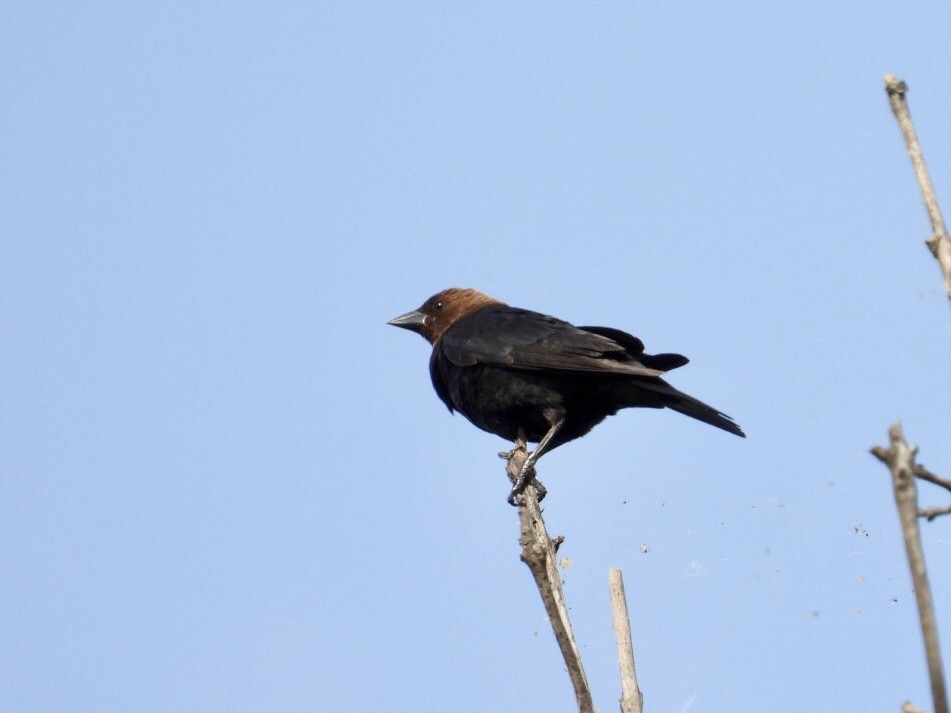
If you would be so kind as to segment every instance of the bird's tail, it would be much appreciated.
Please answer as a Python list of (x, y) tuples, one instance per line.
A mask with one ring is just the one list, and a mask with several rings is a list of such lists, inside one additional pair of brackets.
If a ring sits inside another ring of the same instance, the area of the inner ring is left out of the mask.
[(667, 404), (667, 407), (686, 415), (724, 430), (740, 437), (746, 437), (742, 429), (735, 423), (731, 417), (700, 401), (681, 392), (677, 392), (677, 397)]
[(638, 386), (649, 391), (653, 391), (661, 397), (657, 405), (669, 408), (743, 438), (747, 437), (742, 429), (734, 422), (732, 418), (703, 402), (680, 391), (661, 379), (639, 381)]

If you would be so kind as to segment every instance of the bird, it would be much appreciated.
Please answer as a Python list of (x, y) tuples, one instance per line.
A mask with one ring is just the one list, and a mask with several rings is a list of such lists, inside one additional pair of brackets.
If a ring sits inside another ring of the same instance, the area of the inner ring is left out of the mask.
[(450, 412), (459, 412), (478, 428), (519, 444), (520, 439), (538, 444), (523, 463), (507, 500), (513, 504), (534, 476), (534, 465), (544, 453), (587, 434), (592, 428), (621, 409), (633, 407), (669, 408), (745, 439), (745, 434), (730, 416), (674, 388), (660, 376), (689, 362), (685, 356), (673, 353), (647, 354), (642, 340), (619, 329), (596, 326), (575, 326), (566, 321), (535, 311), (513, 307), (475, 289), (453, 287), (434, 294), (418, 308), (390, 320), (388, 324), (421, 334), (432, 346), (429, 367), (433, 388)]

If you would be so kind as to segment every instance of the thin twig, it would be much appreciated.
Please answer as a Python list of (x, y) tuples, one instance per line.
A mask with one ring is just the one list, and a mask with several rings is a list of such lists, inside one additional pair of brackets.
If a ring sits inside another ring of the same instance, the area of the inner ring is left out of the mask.
[(917, 448), (908, 444), (903, 435), (901, 425), (897, 422), (889, 430), (889, 448), (873, 447), (871, 453), (887, 465), (891, 473), (894, 493), (916, 596), (930, 680), (935, 713), (948, 713), (948, 701), (932, 596), (926, 569), (918, 521), (917, 488), (915, 473), (915, 459)]
[(919, 509), (918, 516), (926, 519), (930, 522), (942, 515), (951, 515), (951, 506), (938, 507), (929, 507), (931, 508)]
[(916, 464), (915, 469), (915, 476), (920, 479), (929, 482), (945, 489), (951, 492), (951, 480), (938, 476), (919, 464)]
[[(944, 478), (933, 473), (923, 466), (919, 464), (915, 464), (914, 474), (919, 479), (934, 484), (951, 492), (951, 480)], [(919, 510), (918, 516), (926, 519), (930, 522), (940, 516), (951, 514), (951, 506), (935, 506)]]
[[(557, 568), (556, 550), (563, 538), (553, 540), (548, 534), (538, 502), (535, 486), (530, 483), (519, 497), (519, 508), (521, 558), (528, 566), (532, 573), (541, 596), (571, 680), (580, 713), (594, 713), (593, 699), (570, 623), (560, 575)], [(528, 455), (524, 442), (520, 440), (517, 448), (507, 455), (507, 472), (513, 483)]]
[(951, 240), (946, 229), (935, 191), (928, 172), (907, 103), (906, 96), (908, 89), (906, 82), (892, 75), (886, 75), (884, 81), (890, 104), (904, 138), (916, 177), (920, 187), (932, 229), (932, 234), (925, 242), (937, 261), (942, 273), (947, 296), (951, 301)]
[(612, 605), (614, 631), (617, 645), (622, 694), (619, 701), (621, 713), (643, 713), (643, 696), (638, 685), (636, 673), (629, 617), (621, 569), (613, 568), (609, 570), (609, 583)]

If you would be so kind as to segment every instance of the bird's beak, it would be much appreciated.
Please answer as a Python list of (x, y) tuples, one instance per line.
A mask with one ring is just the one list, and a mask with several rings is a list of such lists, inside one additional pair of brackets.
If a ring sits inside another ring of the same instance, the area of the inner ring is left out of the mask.
[(387, 324), (399, 327), (420, 333), (425, 325), (426, 315), (416, 310), (414, 310), (390, 320)]

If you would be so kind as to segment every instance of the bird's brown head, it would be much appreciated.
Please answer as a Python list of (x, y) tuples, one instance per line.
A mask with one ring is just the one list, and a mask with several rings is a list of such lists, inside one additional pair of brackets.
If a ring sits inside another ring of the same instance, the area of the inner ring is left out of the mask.
[(435, 345), (447, 329), (459, 320), (490, 304), (503, 305), (504, 303), (474, 289), (468, 288), (449, 288), (434, 295), (425, 301), (421, 307), (391, 320), (387, 323), (418, 333)]

